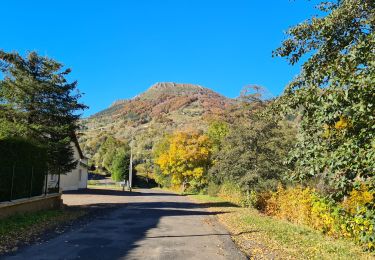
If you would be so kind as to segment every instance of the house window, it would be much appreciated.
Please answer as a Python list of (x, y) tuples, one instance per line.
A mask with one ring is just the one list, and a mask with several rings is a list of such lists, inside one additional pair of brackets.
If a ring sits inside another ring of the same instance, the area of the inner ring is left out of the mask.
[(55, 181), (55, 175), (53, 174), (50, 175), (50, 180), (53, 181)]
[(79, 169), (79, 181), (83, 180), (82, 179), (82, 169)]

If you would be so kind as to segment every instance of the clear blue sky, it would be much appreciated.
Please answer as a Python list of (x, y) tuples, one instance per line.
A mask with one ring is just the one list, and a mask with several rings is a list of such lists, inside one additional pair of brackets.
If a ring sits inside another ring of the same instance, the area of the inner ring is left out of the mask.
[(85, 93), (83, 102), (90, 106), (90, 110), (85, 111), (84, 116), (88, 116), (107, 107), (116, 99), (130, 98), (143, 91), (156, 82), (168, 81), (199, 84), (212, 89), (228, 97), (236, 97), (244, 86), (251, 84), (263, 85), (275, 95), (280, 94), (288, 82), (298, 73), (300, 68), (291, 66), (282, 58), (271, 58), (272, 50), (278, 47), (285, 37), (283, 33), (287, 28), (308, 18), (317, 11), (312, 7), (318, 2), (303, 0), (273, 0), (267, 1), (245, 0), (155, 0), (51, 1), (3, 0), (1, 4), (0, 26), (1, 24), (0, 47), (6, 51), (17, 51), (24, 54), (29, 50), (34, 50), (57, 60), (73, 69), (72, 78), (79, 80), (79, 89)]

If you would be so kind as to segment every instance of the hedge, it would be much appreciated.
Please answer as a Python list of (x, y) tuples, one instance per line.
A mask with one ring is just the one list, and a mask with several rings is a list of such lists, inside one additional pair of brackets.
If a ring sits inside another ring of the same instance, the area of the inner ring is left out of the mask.
[(46, 157), (47, 159), (46, 149), (41, 145), (37, 144), (32, 141), (20, 138), (8, 138), (6, 139), (0, 139), (0, 202), (40, 195), (43, 193), (45, 178), (48, 171), (47, 170)]

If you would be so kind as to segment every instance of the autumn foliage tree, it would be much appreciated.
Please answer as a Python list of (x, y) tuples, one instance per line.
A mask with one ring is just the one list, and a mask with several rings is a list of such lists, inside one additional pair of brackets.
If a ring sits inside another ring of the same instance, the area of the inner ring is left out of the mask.
[(375, 2), (371, 0), (344, 0), (323, 2), (319, 7), (319, 11), (324, 14), (299, 24), (288, 31), (288, 38), (283, 43), (281, 47), (275, 51), (275, 55), (287, 58), (291, 64), (295, 64), (308, 55), (308, 59), (303, 65), (301, 73), (286, 89), (284, 95), (280, 98), (284, 112), (289, 113), (293, 110), (299, 112), (301, 116), (298, 141), (296, 148), (292, 150), (292, 156), (290, 161), (296, 165), (296, 172), (290, 177), (301, 182), (311, 179), (319, 180), (327, 193), (339, 198), (347, 194), (353, 188), (364, 182), (374, 185), (375, 154), (375, 131), (374, 124), (375, 106), (374, 102), (375, 98), (374, 84), (375, 80)]
[(213, 121), (209, 126), (207, 131), (207, 135), (208, 135), (212, 143), (213, 152), (215, 152), (219, 151), (222, 147), (222, 142), (225, 137), (229, 134), (229, 126), (226, 122), (222, 121)]
[(184, 190), (189, 186), (198, 188), (204, 186), (207, 182), (207, 171), (211, 163), (210, 156), (211, 158), (211, 142), (208, 136), (195, 132), (177, 132), (168, 138), (168, 142), (164, 147), (164, 151), (160, 152), (155, 161), (160, 168), (163, 174), (171, 176), (173, 186), (174, 185), (182, 185), (182, 189)]

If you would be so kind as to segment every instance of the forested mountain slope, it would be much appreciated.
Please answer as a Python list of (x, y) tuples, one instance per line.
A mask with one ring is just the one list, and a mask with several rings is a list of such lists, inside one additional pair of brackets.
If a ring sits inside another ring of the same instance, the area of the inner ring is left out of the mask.
[(112, 136), (121, 141), (129, 142), (133, 135), (135, 140), (134, 144), (139, 155), (152, 148), (154, 142), (158, 140), (162, 136), (177, 129), (199, 129), (204, 130), (209, 122), (223, 117), (237, 101), (225, 97), (211, 90), (198, 85), (173, 83), (157, 83), (152, 86), (145, 92), (131, 99), (117, 100), (108, 108), (82, 121), (83, 128), (79, 138), (84, 153), (89, 157), (95, 159), (95, 155), (103, 142), (108, 136)]

